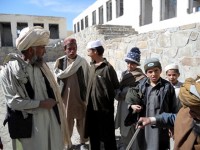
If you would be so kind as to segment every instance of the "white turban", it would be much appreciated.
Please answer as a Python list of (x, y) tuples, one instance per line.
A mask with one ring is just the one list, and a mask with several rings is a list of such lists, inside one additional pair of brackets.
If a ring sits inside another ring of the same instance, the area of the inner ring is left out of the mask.
[(173, 69), (177, 69), (178, 71), (179, 68), (177, 64), (172, 63), (172, 64), (167, 65), (165, 68), (165, 72), (167, 72), (169, 70)]
[(47, 45), (49, 41), (50, 32), (47, 30), (46, 30), (39, 26), (36, 26), (32, 27), (27, 27), (21, 30), (19, 37), (16, 40), (16, 48), (21, 51), (23, 50), (27, 50), (29, 47), (36, 46), (40, 46)]

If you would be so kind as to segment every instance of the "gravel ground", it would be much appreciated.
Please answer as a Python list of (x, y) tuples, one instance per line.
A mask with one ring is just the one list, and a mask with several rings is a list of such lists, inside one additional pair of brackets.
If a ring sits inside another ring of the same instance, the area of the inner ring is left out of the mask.
[[(12, 150), (12, 141), (9, 136), (8, 130), (7, 129), (7, 125), (5, 126), (3, 126), (3, 121), (5, 117), (6, 109), (5, 100), (2, 90), (1, 85), (0, 87), (0, 135), (4, 146), (4, 150)], [(72, 138), (71, 137), (72, 141), (73, 145), (74, 145), (73, 149), (75, 150), (79, 150), (80, 145), (79, 147), (78, 143), (79, 145), (79, 136), (77, 131), (76, 128), (74, 128)], [(49, 62), (48, 64), (51, 70), (52, 70), (53, 66), (53, 62)], [(119, 130), (116, 130), (116, 138), (118, 139), (119, 134)], [(115, 109), (116, 111), (117, 102), (116, 100), (115, 103)], [(88, 143), (89, 142), (85, 143), (88, 144)]]

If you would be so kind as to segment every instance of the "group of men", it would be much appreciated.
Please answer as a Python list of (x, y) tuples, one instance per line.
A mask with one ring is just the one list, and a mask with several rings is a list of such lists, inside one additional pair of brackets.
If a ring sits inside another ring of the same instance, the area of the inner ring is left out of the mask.
[[(87, 150), (88, 148), (85, 143), (89, 140), (89, 146), (90, 150), (100, 150), (103, 146), (105, 150), (117, 150), (117, 146), (115, 138), (114, 107), (114, 99), (121, 85), (118, 80), (117, 75), (112, 65), (103, 56), (104, 48), (99, 40), (87, 43), (87, 53), (91, 60), (90, 66), (85, 59), (77, 54), (77, 43), (75, 38), (68, 38), (64, 40), (64, 48), (65, 55), (57, 59), (54, 68), (54, 73), (53, 75), (43, 58), (44, 53), (46, 52), (45, 47), (48, 44), (50, 32), (38, 26), (24, 28), (16, 40), (16, 46), (22, 55), (12, 53), (7, 56), (1, 69), (0, 75), (3, 91), (5, 95), (7, 107), (7, 116), (3, 124), (8, 123), (8, 127), (11, 138), (21, 144), (22, 150), (54, 150), (73, 149), (73, 145), (71, 139), (75, 122), (80, 138), (80, 150)], [(131, 110), (140, 114), (139, 122), (143, 123), (136, 128), (144, 128), (138, 136), (137, 144), (141, 150), (146, 150), (151, 149), (160, 150), (169, 149), (169, 142), (168, 127), (173, 128), (176, 115), (180, 107), (176, 100), (174, 88), (169, 82), (160, 77), (162, 69), (161, 65), (158, 59), (151, 58), (145, 62), (144, 69), (147, 77), (143, 76), (142, 78), (134, 88), (130, 88), (126, 96), (126, 101), (129, 105)], [(194, 146), (197, 150), (200, 144), (199, 123), (200, 116), (199, 109), (200, 94), (199, 83), (194, 80), (190, 81), (190, 85), (195, 85), (193, 88), (194, 97), (186, 97), (185, 94), (189, 87), (188, 82), (183, 85), (187, 89), (179, 91), (184, 95), (179, 99), (185, 99), (182, 102), (184, 109), (193, 107), (186, 111), (187, 115), (193, 114), (194, 118), (192, 121), (195, 122), (194, 128), (190, 126), (191, 138), (196, 143), (190, 146), (191, 150)], [(183, 141), (183, 137), (179, 134), (179, 138), (182, 144), (175, 143), (176, 149), (180, 149), (186, 145)], [(175, 125), (175, 141), (178, 130)], [(194, 98), (191, 104), (186, 100)], [(13, 149), (19, 148), (14, 143)], [(177, 115), (177, 120), (182, 121)], [(151, 124), (150, 127), (145, 125)]]

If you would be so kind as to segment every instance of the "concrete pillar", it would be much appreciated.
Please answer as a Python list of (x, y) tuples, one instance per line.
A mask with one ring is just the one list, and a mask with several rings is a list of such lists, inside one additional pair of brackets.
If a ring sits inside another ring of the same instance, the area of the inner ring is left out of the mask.
[(189, 7), (189, 0), (177, 0), (177, 18), (182, 18), (186, 15), (188, 14), (187, 11)]
[(49, 24), (48, 23), (44, 23), (44, 29), (49, 30)]
[(101, 6), (97, 7), (96, 12), (96, 25), (100, 24), (99, 23), (99, 7)]
[(107, 11), (106, 2), (104, 2), (103, 5), (103, 12), (104, 24), (107, 22)]
[(152, 23), (156, 23), (160, 22), (161, 12), (161, 1), (159, 0), (152, 0), (152, 4), (153, 10), (152, 15), (153, 19), (152, 17)]
[(29, 22), (28, 23), (28, 27), (33, 27), (33, 22), (31, 21)]
[(17, 23), (15, 21), (11, 21), (11, 28), (12, 38), (13, 42), (12, 40), (13, 44), (13, 47), (16, 47), (17, 31)]
[(116, 0), (112, 0), (112, 20), (116, 19)]

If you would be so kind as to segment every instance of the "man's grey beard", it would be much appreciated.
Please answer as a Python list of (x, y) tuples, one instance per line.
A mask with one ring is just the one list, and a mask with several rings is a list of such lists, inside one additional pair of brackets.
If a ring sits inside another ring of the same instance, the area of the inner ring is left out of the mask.
[(30, 61), (31, 64), (36, 66), (41, 67), (43, 62), (43, 57), (40, 57), (36, 56), (36, 47), (33, 47), (34, 52), (34, 56), (33, 57)]
[(36, 66), (41, 67), (43, 63), (43, 57), (34, 56), (31, 60), (31, 64)]

